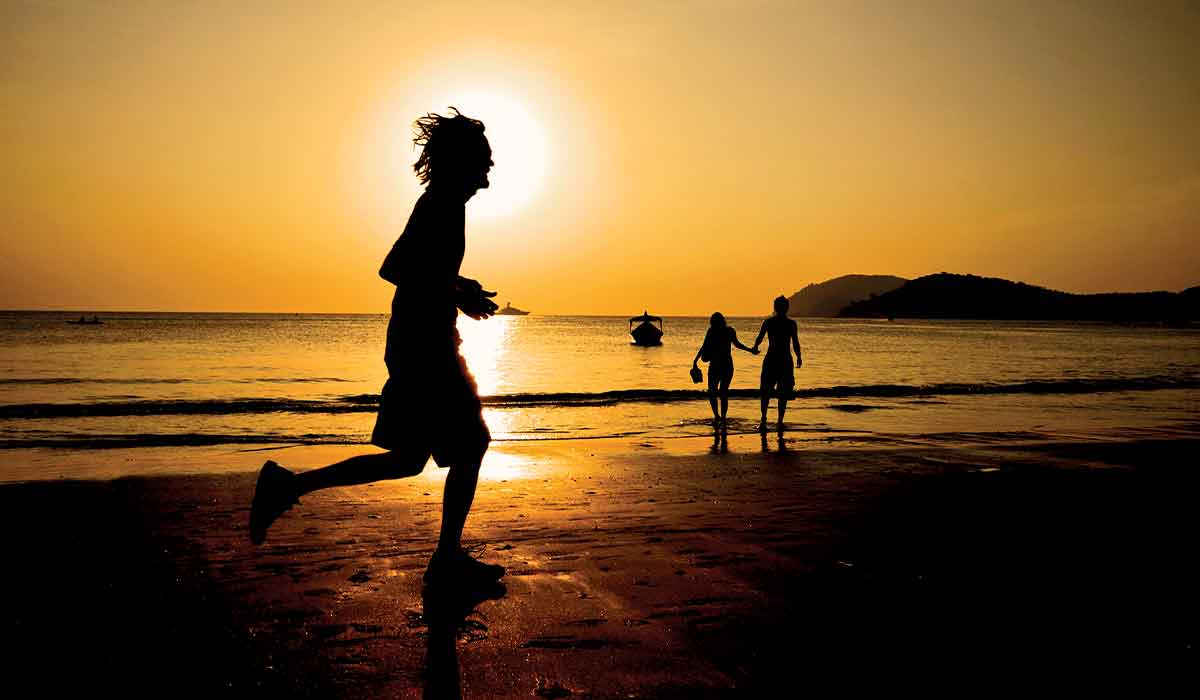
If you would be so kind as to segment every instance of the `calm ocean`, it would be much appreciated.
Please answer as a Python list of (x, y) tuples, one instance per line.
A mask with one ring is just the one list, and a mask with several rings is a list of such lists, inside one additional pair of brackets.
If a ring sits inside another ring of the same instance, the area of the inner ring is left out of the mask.
[[(385, 315), (107, 313), (96, 327), (67, 324), (79, 313), (0, 312), (0, 449), (51, 449), (226, 444), (365, 443), (373, 423), (375, 396), (384, 382)], [(1196, 434), (1200, 419), (1200, 330), (1071, 323), (799, 319), (805, 365), (796, 373), (798, 396), (787, 413), (786, 434), (794, 443), (901, 444), (907, 441), (972, 441)], [(664, 346), (649, 349), (630, 346), (627, 319), (619, 317), (531, 317), (459, 318), (464, 352), (485, 399), (485, 414), (497, 441), (645, 436), (648, 440), (711, 434), (708, 405), (687, 374), (708, 322), (702, 318), (666, 318)], [(730, 431), (750, 430), (759, 417), (755, 391), (761, 358), (736, 351)], [(752, 343), (762, 318), (730, 318), (743, 343)]]

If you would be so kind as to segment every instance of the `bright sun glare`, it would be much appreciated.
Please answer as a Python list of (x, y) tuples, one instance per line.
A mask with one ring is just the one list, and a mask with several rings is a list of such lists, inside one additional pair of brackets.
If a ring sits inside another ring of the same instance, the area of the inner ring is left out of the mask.
[(545, 131), (536, 119), (518, 102), (502, 94), (487, 91), (467, 90), (445, 98), (444, 105), (457, 107), (464, 115), (483, 121), (493, 153), (494, 166), (489, 176), (490, 187), (480, 191), (468, 205), (470, 215), (489, 218), (507, 216), (527, 206), (541, 189), (546, 172), (547, 148)]

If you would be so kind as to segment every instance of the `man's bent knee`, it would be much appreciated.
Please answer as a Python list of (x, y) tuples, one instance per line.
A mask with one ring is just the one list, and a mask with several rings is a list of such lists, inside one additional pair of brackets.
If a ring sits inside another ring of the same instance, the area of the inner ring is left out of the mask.
[(469, 464), (465, 465), (470, 469), (472, 464), (474, 469), (478, 470), (481, 465), (484, 456), (490, 444), (491, 440), (490, 432), (485, 429), (475, 438), (474, 443), (471, 447), (472, 449), (466, 450)]
[(459, 469), (465, 471), (478, 471), (491, 440), (491, 435), (484, 429), (477, 435), (467, 438), (450, 450), (440, 455), (435, 454), (435, 459), (442, 465), (454, 469)]

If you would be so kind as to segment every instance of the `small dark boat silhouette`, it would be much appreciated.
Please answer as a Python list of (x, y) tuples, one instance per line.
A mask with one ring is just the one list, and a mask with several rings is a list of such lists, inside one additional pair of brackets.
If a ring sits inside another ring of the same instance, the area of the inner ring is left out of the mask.
[[(657, 346), (662, 344), (662, 321), (660, 317), (650, 315), (644, 311), (642, 315), (629, 318), (630, 328), (630, 334), (633, 338), (633, 344), (640, 346)], [(640, 324), (634, 327), (635, 322)], [(657, 328), (654, 323), (658, 324)]]
[(104, 322), (97, 317), (99, 316), (93, 316), (90, 320), (85, 318), (83, 315), (77, 320), (67, 320), (66, 323), (76, 325), (102, 325)]
[(511, 306), (511, 302), (506, 302), (505, 306), (495, 312), (495, 315), (511, 315), (522, 316), (527, 315), (531, 312)]

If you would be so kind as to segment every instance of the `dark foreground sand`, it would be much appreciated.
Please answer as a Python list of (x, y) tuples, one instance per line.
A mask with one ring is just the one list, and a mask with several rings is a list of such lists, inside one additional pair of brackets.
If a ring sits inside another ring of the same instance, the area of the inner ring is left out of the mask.
[[(1047, 671), (1069, 683), (1071, 673), (1101, 681), (1124, 668), (1187, 669), (1195, 663), (1197, 635), (1197, 440), (819, 450), (762, 453), (757, 436), (731, 436), (728, 454), (709, 454), (703, 441), (653, 443), (586, 441), (506, 447), (503, 474), (483, 483), (467, 533), (485, 558), (508, 566), (503, 597), (484, 601), (422, 595), (421, 581), (439, 516), (439, 475), (315, 494), (277, 523), (264, 547), (251, 547), (244, 533), (254, 474), (160, 477), (97, 482), (43, 482), (0, 487), (0, 514), (7, 549), (3, 579), (6, 688), (31, 687), (37, 696), (148, 692), (159, 696), (356, 697), (549, 697), (796, 697), (816, 687), (936, 683), (969, 668), (973, 690)], [(266, 454), (294, 464), (301, 450), (244, 455), (248, 469)]]

